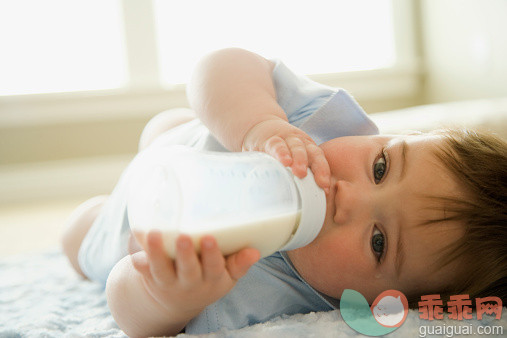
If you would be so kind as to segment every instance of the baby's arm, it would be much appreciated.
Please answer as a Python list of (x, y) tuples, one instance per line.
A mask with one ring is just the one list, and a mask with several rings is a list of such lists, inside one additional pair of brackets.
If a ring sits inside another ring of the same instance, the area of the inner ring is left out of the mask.
[(176, 260), (172, 261), (164, 251), (160, 233), (150, 232), (147, 237), (147, 245), (145, 250), (123, 258), (113, 269), (108, 279), (106, 289), (108, 304), (115, 320), (123, 331), (129, 336), (152, 336), (177, 335), (191, 319), (198, 315), (205, 307), (216, 301), (229, 292), (235, 284), (259, 258), (259, 252), (254, 249), (245, 249), (225, 258), (221, 254), (214, 238), (206, 235), (201, 241), (201, 255), (199, 259), (188, 236), (182, 235), (177, 240)]
[(192, 107), (203, 122), (224, 146), (231, 151), (254, 150), (267, 152), (286, 166), (291, 166), (295, 175), (303, 178), (306, 174), (307, 167), (312, 168), (317, 184), (324, 188), (329, 187), (330, 169), (323, 152), (307, 134), (289, 123), (285, 113), (276, 100), (276, 93), (272, 79), (273, 63), (254, 53), (242, 49), (232, 48), (218, 51), (208, 55), (197, 65), (187, 90), (189, 100)]

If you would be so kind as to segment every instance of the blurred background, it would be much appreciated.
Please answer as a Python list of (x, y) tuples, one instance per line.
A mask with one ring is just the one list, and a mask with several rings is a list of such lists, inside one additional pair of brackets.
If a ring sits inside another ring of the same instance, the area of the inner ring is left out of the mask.
[(209, 51), (226, 47), (241, 47), (257, 52), (266, 57), (282, 59), (292, 69), (328, 85), (346, 88), (372, 116), (379, 112), (437, 103), (507, 97), (507, 0), (257, 0), (253, 1), (231, 0), (0, 0), (0, 257), (58, 246), (58, 237), (67, 216), (79, 203), (92, 196), (110, 192), (122, 170), (137, 151), (137, 143), (143, 127), (151, 117), (166, 109), (188, 106), (184, 89), (195, 63)]

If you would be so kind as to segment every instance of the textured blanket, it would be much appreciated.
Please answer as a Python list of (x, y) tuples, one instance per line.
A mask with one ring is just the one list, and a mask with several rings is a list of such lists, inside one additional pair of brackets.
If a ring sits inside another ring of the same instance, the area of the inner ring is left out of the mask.
[[(0, 260), (0, 337), (126, 337), (114, 321), (108, 309), (104, 290), (96, 284), (79, 278), (73, 271), (60, 251), (55, 250), (43, 253), (10, 257)], [(223, 330), (209, 335), (211, 337), (339, 337), (362, 336), (350, 328), (343, 320), (338, 310), (329, 312), (322, 312), (276, 318), (268, 322), (232, 331)], [(419, 318), (419, 313), (415, 310), (410, 311), (407, 319), (400, 328), (387, 336), (392, 337), (450, 336), (458, 330), (470, 332), (466, 337), (479, 336), (490, 337), (507, 335), (507, 308), (503, 308), (502, 319), (497, 321), (493, 316), (485, 315), (481, 322), (475, 319), (458, 321), (447, 318), (442, 320), (428, 321)], [(503, 331), (495, 334), (484, 334), (491, 331), (496, 327), (501, 327)], [(430, 335), (431, 332), (444, 332), (438, 335)], [(179, 335), (186, 337), (190, 335)]]

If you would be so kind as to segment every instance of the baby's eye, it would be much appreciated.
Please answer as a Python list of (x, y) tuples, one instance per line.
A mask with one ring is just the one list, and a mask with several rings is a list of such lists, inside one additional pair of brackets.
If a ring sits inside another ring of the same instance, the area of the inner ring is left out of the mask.
[(373, 167), (373, 171), (374, 179), (376, 184), (379, 184), (385, 174), (387, 169), (386, 156), (384, 151), (382, 151), (379, 158), (375, 161)]
[(377, 257), (379, 262), (384, 253), (385, 249), (385, 240), (384, 236), (376, 226), (375, 229), (373, 233), (371, 241), (371, 245), (372, 249)]

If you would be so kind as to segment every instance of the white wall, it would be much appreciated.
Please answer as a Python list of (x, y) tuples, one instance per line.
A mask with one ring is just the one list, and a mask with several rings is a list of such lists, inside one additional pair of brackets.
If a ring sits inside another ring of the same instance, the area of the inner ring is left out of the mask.
[(429, 103), (503, 96), (507, 96), (507, 0), (421, 0), (423, 53), (425, 54), (426, 79), (425, 88), (425, 101)]

